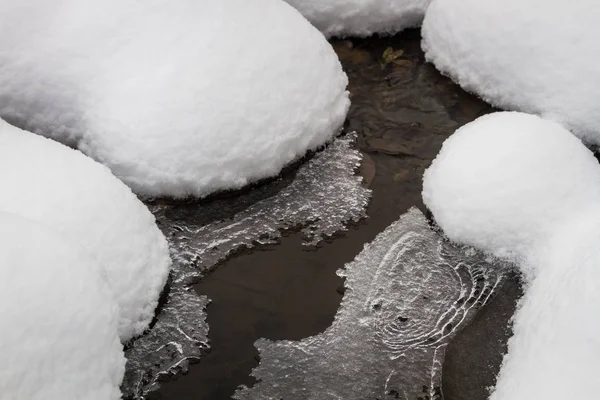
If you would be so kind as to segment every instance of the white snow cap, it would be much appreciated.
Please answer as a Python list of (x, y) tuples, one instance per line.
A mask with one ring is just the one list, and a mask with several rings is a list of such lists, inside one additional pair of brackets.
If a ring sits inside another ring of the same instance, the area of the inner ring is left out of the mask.
[(600, 7), (597, 0), (558, 1), (536, 0), (434, 0), (428, 10), (422, 27), (423, 45), (427, 60), (433, 62), (441, 72), (448, 75), (467, 90), (476, 93), (489, 103), (501, 108), (537, 114), (559, 122), (587, 143), (600, 144), (600, 71), (597, 64), (600, 59)]
[(239, 188), (253, 181), (278, 174), (282, 167), (332, 138), (343, 124), (349, 105), (347, 78), (335, 53), (323, 36), (295, 10), (281, 0), (146, 0), (60, 0), (49, 3), (42, 0), (0, 1), (0, 116), (13, 124), (75, 146), (110, 169), (137, 193), (149, 196), (203, 196), (219, 190)]
[(120, 307), (119, 333), (123, 342), (144, 331), (153, 317), (158, 298), (166, 281), (171, 262), (167, 242), (155, 223), (154, 217), (126, 186), (112, 175), (108, 169), (79, 152), (53, 141), (16, 128), (0, 120), (0, 186), (3, 190), (0, 199), (0, 210), (15, 213), (55, 229), (96, 256), (99, 262), (106, 270), (106, 276)]
[(96, 261), (90, 256), (56, 232), (23, 218), (0, 211), (0, 351), (2, 358), (0, 365), (0, 396), (4, 400), (85, 399), (96, 400), (121, 399), (119, 387), (124, 373), (125, 359), (117, 333), (118, 307)]
[(328, 37), (333, 36), (368, 36), (375, 33), (394, 34), (407, 28), (418, 27), (423, 20), (425, 12), (431, 0), (284, 0), (297, 9), (312, 23)]
[(582, 210), (600, 203), (600, 167), (593, 155), (578, 139), (556, 123), (544, 120), (536, 116), (514, 112), (501, 112), (484, 116), (464, 126), (444, 142), (442, 149), (424, 175), (423, 200), (450, 240), (471, 245), (499, 256), (521, 260), (536, 243), (548, 237), (556, 224), (569, 218), (574, 210)]
[(559, 125), (531, 115), (505, 112), (485, 116), (463, 127), (445, 142), (439, 155), (425, 174), (423, 198), (438, 223), (452, 240), (472, 245), (495, 254), (508, 255), (518, 262), (526, 281), (525, 293), (514, 316), (513, 337), (509, 340), (508, 349), (490, 400), (575, 399), (591, 397), (588, 383), (595, 380), (598, 372), (597, 361), (600, 356), (600, 268), (600, 166), (591, 153), (580, 141)]
[(568, 224), (557, 226), (554, 236), (533, 253), (532, 260), (539, 273), (527, 289), (514, 317), (514, 335), (508, 342), (508, 353), (504, 359), (491, 400), (531, 400), (535, 399), (554, 400), (595, 398), (593, 384), (597, 380), (600, 355), (600, 248), (600, 208), (582, 213), (572, 210), (575, 214)]

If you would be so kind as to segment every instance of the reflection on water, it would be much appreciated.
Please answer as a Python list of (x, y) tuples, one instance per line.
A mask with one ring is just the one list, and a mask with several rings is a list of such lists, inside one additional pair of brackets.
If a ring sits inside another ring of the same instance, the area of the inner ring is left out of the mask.
[(261, 339), (257, 343), (262, 361), (252, 374), (260, 381), (251, 388), (241, 388), (234, 397), (240, 400), (269, 399), (358, 400), (391, 398), (412, 399), (422, 398), (441, 400), (441, 367), (445, 347), (458, 328), (473, 316), (475, 310), (486, 302), (499, 283), (507, 267), (504, 263), (490, 260), (474, 250), (451, 244), (431, 229), (422, 213), (414, 207), (383, 232), (340, 272), (346, 279), (346, 291), (339, 310), (332, 325), (324, 333), (298, 341), (272, 341)]

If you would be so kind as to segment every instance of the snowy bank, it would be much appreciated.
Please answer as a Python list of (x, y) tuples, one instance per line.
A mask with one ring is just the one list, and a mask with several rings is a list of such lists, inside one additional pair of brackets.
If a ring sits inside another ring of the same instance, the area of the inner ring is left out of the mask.
[(13, 124), (75, 146), (110, 169), (137, 193), (149, 196), (203, 196), (219, 190), (239, 188), (253, 181), (278, 174), (282, 167), (332, 138), (343, 124), (349, 105), (347, 79), (333, 50), (323, 36), (294, 9), (280, 0), (183, 0), (175, 2), (152, 0), (141, 2), (134, 0), (63, 0), (50, 4), (42, 0), (0, 1), (0, 116)]
[(154, 217), (126, 186), (112, 175), (108, 169), (79, 152), (48, 139), (18, 129), (0, 120), (0, 185), (3, 189), (0, 199), (0, 210), (15, 213), (55, 229), (93, 254), (105, 269), (108, 281), (120, 307), (119, 334), (124, 341), (142, 332), (148, 325), (153, 317), (158, 298), (166, 281), (171, 262), (165, 238), (156, 226)]
[(124, 371), (125, 360), (117, 332), (118, 308), (100, 267), (93, 258), (54, 231), (12, 214), (0, 212), (0, 325), (0, 351), (3, 361), (0, 366), (0, 396), (6, 400), (83, 399), (98, 400), (121, 399), (119, 387)]
[(393, 34), (408, 28), (421, 26), (427, 7), (431, 0), (299, 0), (285, 0), (303, 14), (313, 24), (328, 37), (333, 36), (368, 36), (376, 33)]
[(427, 60), (433, 62), (439, 71), (450, 76), (465, 89), (475, 93), (491, 104), (500, 108), (537, 114), (559, 122), (579, 137), (590, 143), (600, 144), (600, 106), (597, 100), (600, 95), (600, 69), (596, 66), (600, 56), (600, 43), (597, 39), (600, 34), (600, 8), (596, 0), (562, 1), (530, 0), (434, 0), (428, 10), (422, 27), (423, 45)]
[(473, 245), (493, 254), (509, 257), (517, 262), (524, 275), (527, 288), (514, 318), (514, 331), (491, 400), (511, 400), (589, 398), (590, 388), (581, 382), (593, 382), (598, 372), (597, 361), (600, 356), (600, 268), (600, 250), (597, 245), (600, 238), (600, 166), (594, 156), (580, 141), (559, 125), (535, 116), (511, 112), (505, 112), (485, 116), (461, 128), (445, 142), (438, 156), (424, 176), (423, 200), (433, 213), (435, 219), (453, 241)]

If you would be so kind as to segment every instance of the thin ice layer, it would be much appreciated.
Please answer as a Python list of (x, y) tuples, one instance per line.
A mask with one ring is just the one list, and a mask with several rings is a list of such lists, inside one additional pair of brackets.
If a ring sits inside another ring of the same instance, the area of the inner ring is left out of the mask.
[[(190, 286), (208, 270), (237, 250), (276, 240), (284, 229), (303, 226), (307, 245), (315, 245), (324, 238), (346, 229), (347, 223), (364, 218), (371, 191), (362, 185), (362, 178), (354, 174), (361, 161), (361, 154), (352, 148), (357, 135), (352, 133), (338, 138), (298, 169), (291, 182), (276, 181), (254, 189), (243, 195), (230, 199), (217, 200), (203, 205), (150, 205), (170, 244), (174, 260), (168, 287), (170, 291), (153, 327), (148, 334), (138, 339), (126, 352), (128, 360), (123, 391), (126, 396), (138, 398), (158, 387), (158, 378), (185, 370), (190, 360), (198, 360), (208, 347), (208, 327), (204, 310), (209, 298), (197, 295)], [(234, 208), (243, 203), (251, 203), (240, 210)]]
[[(216, 201), (203, 207), (187, 208), (178, 214), (177, 208), (171, 205), (156, 206), (153, 210), (172, 244), (175, 259), (192, 264), (201, 271), (209, 269), (232, 252), (243, 247), (252, 248), (255, 244), (269, 242), (281, 236), (281, 230), (302, 225), (307, 245), (315, 245), (324, 238), (346, 229), (347, 221), (356, 222), (365, 217), (371, 191), (362, 185), (362, 177), (355, 175), (355, 171), (360, 165), (363, 156), (351, 147), (357, 136), (354, 132), (340, 137), (300, 168), (291, 182), (275, 195), (263, 195), (262, 199), (232, 217), (226, 216), (222, 220), (207, 224), (203, 222), (211, 215), (217, 215), (230, 206), (232, 201)], [(268, 192), (273, 184), (257, 189), (246, 196), (261, 196), (260, 191)], [(235, 202), (243, 202), (242, 198)]]
[(261, 355), (261, 363), (252, 373), (259, 381), (253, 388), (241, 387), (234, 397), (239, 400), (273, 399), (277, 398), (323, 400), (335, 399), (352, 400), (395, 398), (407, 399), (420, 398), (441, 399), (441, 367), (446, 345), (458, 327), (474, 316), (474, 311), (486, 302), (501, 280), (508, 265), (498, 262), (494, 262), (474, 250), (451, 244), (431, 229), (422, 213), (413, 207), (367, 246), (339, 275), (346, 277), (346, 291), (340, 308), (331, 327), (321, 334), (298, 341), (270, 341), (263, 338), (256, 343)]
[(204, 352), (209, 349), (208, 338), (208, 326), (204, 310), (209, 301), (206, 296), (199, 296), (190, 288), (183, 286), (175, 286), (168, 295), (165, 306), (161, 310), (156, 323), (146, 335), (139, 340), (135, 341), (125, 354), (128, 360), (123, 385), (124, 394), (136, 396), (159, 388), (158, 380), (165, 376), (187, 371), (190, 360), (199, 359)]

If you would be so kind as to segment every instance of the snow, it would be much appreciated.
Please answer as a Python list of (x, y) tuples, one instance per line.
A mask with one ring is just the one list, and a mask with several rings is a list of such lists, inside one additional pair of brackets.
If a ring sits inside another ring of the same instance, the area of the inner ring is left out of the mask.
[(593, 382), (597, 379), (600, 354), (600, 319), (599, 315), (600, 293), (598, 286), (600, 279), (600, 251), (597, 246), (600, 239), (600, 207), (592, 211), (579, 213), (575, 209), (569, 223), (557, 228), (554, 236), (535, 251), (532, 262), (540, 272), (528, 289), (514, 318), (514, 335), (509, 342), (508, 353), (505, 357), (495, 390), (489, 400), (518, 400), (541, 399), (553, 400), (574, 399), (590, 397), (590, 386), (582, 383)]
[(333, 36), (369, 36), (375, 33), (393, 34), (408, 28), (420, 26), (427, 8), (431, 0), (285, 0), (299, 11), (313, 24), (328, 37)]
[(203, 196), (219, 190), (239, 188), (253, 181), (278, 174), (282, 167), (332, 138), (343, 124), (349, 105), (347, 78), (335, 53), (325, 38), (295, 10), (280, 0), (183, 0), (175, 2), (152, 0), (141, 2), (134, 0), (62, 0), (49, 3), (41, 0), (1, 1), (0, 35), (0, 116), (13, 124), (75, 146), (91, 157), (106, 165), (138, 194), (149, 196)]
[(454, 241), (473, 245), (494, 254), (507, 255), (517, 262), (525, 278), (525, 293), (514, 316), (513, 337), (509, 340), (508, 349), (490, 400), (524, 400), (541, 398), (551, 400), (589, 397), (589, 386), (581, 382), (593, 382), (597, 374), (597, 361), (600, 356), (600, 320), (598, 316), (600, 269), (600, 251), (597, 244), (600, 239), (600, 165), (583, 143), (557, 124), (531, 115), (504, 112), (483, 117), (460, 129), (444, 143), (442, 150), (424, 177), (423, 199), (446, 234)]
[(600, 33), (600, 9), (596, 0), (563, 1), (527, 0), (434, 0), (428, 10), (422, 26), (423, 44), (427, 60), (433, 62), (439, 71), (450, 76), (465, 89), (475, 93), (491, 104), (500, 108), (537, 114), (559, 122), (579, 137), (592, 144), (600, 144), (600, 109), (597, 105), (597, 99), (600, 95), (600, 71), (597, 67), (597, 62), (600, 58), (600, 43), (596, 40)]
[(112, 175), (107, 168), (95, 162), (81, 153), (51, 140), (18, 129), (0, 120), (0, 185), (3, 189), (0, 198), (0, 210), (11, 212), (52, 227), (96, 256), (99, 263), (104, 266), (107, 278), (120, 308), (119, 332), (121, 339), (125, 341), (143, 332), (153, 317), (158, 298), (167, 278), (171, 261), (166, 240), (156, 225), (154, 217), (126, 186)]
[(499, 256), (521, 261), (536, 243), (546, 239), (552, 232), (554, 226), (569, 218), (573, 210), (582, 210), (600, 203), (600, 173), (597, 160), (581, 142), (558, 124), (532, 115), (514, 112), (499, 112), (482, 117), (462, 127), (444, 143), (440, 152), (424, 175), (423, 200), (450, 239), (476, 247)]
[(102, 400), (122, 398), (119, 387), (124, 371), (125, 359), (117, 333), (118, 309), (107, 283), (101, 274), (102, 269), (93, 257), (57, 233), (36, 223), (9, 213), (0, 212), (0, 325), (0, 351), (3, 361), (0, 365), (0, 392), (5, 400), (79, 399)]

